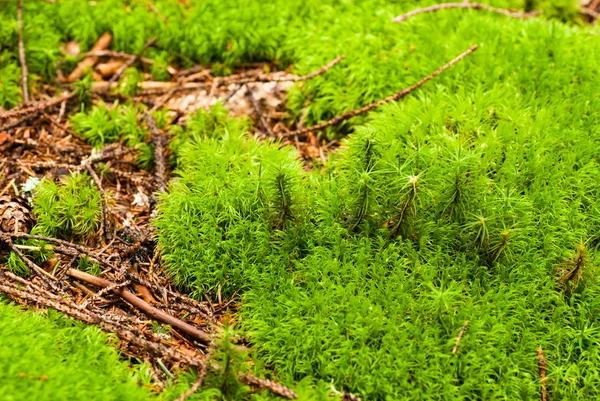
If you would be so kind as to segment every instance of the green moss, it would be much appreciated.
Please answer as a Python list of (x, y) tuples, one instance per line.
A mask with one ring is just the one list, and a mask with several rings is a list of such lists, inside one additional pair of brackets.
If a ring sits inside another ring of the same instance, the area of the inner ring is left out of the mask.
[(140, 385), (150, 383), (151, 377), (143, 367), (132, 368), (122, 361), (113, 345), (115, 338), (104, 334), (95, 327), (86, 327), (49, 309), (47, 319), (38, 313), (20, 311), (18, 307), (0, 302), (0, 334), (3, 339), (0, 349), (0, 392), (4, 400), (21, 400), (25, 399), (46, 400), (149, 400), (152, 392)]
[(117, 121), (119, 116), (117, 107), (115, 106), (108, 108), (104, 102), (100, 102), (98, 106), (93, 106), (89, 113), (81, 112), (70, 117), (71, 122), (76, 133), (92, 145), (99, 148), (106, 144), (118, 141), (120, 137), (120, 133), (118, 129)]
[[(586, 273), (572, 292), (562, 292), (557, 270), (575, 267), (578, 244), (586, 243), (586, 265), (592, 272), (597, 255), (600, 215), (597, 208), (600, 117), (595, 113), (599, 63), (580, 60), (600, 49), (598, 40), (590, 46), (588, 34), (562, 25), (537, 21), (506, 21), (482, 13), (425, 15), (397, 29), (407, 35), (390, 46), (420, 41), (434, 59), (438, 48), (428, 30), (463, 38), (485, 24), (478, 37), (482, 46), (474, 56), (418, 93), (353, 123), (353, 133), (323, 169), (309, 174), (296, 167), (290, 171), (289, 191), (276, 191), (280, 168), (295, 158), (287, 147), (272, 154), (273, 144), (226, 136), (219, 140), (208, 134), (181, 149), (179, 177), (160, 205), (159, 242), (174, 280), (197, 293), (220, 290), (224, 294), (241, 293), (241, 322), (261, 360), (273, 367), (277, 378), (288, 383), (307, 378), (352, 391), (366, 399), (534, 399), (540, 396), (537, 348), (542, 345), (548, 362), (548, 388), (552, 398), (573, 399), (596, 398), (600, 355), (594, 327), (598, 326), (598, 287)], [(370, 90), (376, 93), (389, 86), (395, 71), (386, 78), (383, 65), (372, 72), (372, 81), (352, 81), (353, 74), (364, 76), (364, 69), (351, 65), (332, 72), (327, 79), (350, 79), (345, 88), (315, 82), (315, 92), (323, 91), (315, 104)], [(407, 50), (406, 56), (420, 60), (402, 77), (407, 83), (437, 65)], [(451, 352), (464, 321), (470, 322), (455, 355)], [(285, 214), (294, 216), (293, 224), (277, 224)], [(287, 214), (285, 199), (298, 208)], [(429, 66), (407, 79), (422, 64)], [(333, 24), (332, 32), (347, 28)], [(265, 161), (251, 165), (251, 158)]]
[[(208, 290), (240, 295), (242, 325), (263, 362), (273, 368), (276, 379), (347, 389), (368, 399), (538, 399), (540, 390), (536, 351), (541, 344), (548, 360), (548, 386), (552, 399), (598, 399), (598, 288), (587, 274), (565, 293), (560, 288), (555, 268), (566, 269), (565, 258), (576, 259), (578, 245), (586, 243), (586, 270), (592, 272), (600, 240), (598, 114), (597, 89), (600, 83), (598, 28), (563, 24), (556, 20), (579, 22), (574, 2), (493, 1), (491, 5), (509, 8), (543, 8), (545, 17), (519, 21), (483, 11), (451, 10), (417, 16), (401, 24), (391, 24), (392, 17), (427, 4), (373, 0), (357, 2), (277, 1), (267, 4), (235, 0), (192, 3), (162, 0), (152, 2), (170, 23), (166, 24), (142, 2), (65, 0), (54, 4), (26, 2), (24, 12), (45, 17), (25, 20), (25, 31), (39, 28), (65, 40), (76, 39), (86, 51), (105, 30), (114, 34), (113, 50), (137, 53), (150, 36), (158, 35), (157, 50), (147, 52), (160, 62), (150, 73), (162, 77), (164, 64), (212, 63), (215, 74), (228, 74), (236, 64), (266, 60), (305, 74), (343, 53), (346, 61), (324, 75), (293, 87), (286, 104), (296, 120), (306, 107), (308, 125), (375, 101), (417, 81), (474, 43), (481, 45), (477, 52), (402, 101), (328, 130), (330, 136), (352, 135), (322, 171), (303, 173), (291, 149), (278, 150), (278, 144), (261, 144), (243, 137), (244, 124), (224, 118), (223, 109), (197, 113), (184, 128), (174, 128), (172, 147), (181, 176), (160, 204), (159, 241), (170, 272), (178, 283), (200, 295)], [(18, 67), (13, 3), (2, 5), (2, 48), (13, 50), (2, 66), (8, 66), (3, 106), (18, 102)], [(130, 130), (114, 133), (111, 140), (145, 141), (143, 133)], [(31, 66), (32, 75), (49, 75), (50, 54)], [(82, 134), (120, 119), (106, 115), (81, 130)], [(451, 351), (463, 322), (470, 321), (455, 356)], [(107, 141), (98, 128), (89, 138), (99, 146)], [(131, 128), (133, 119), (127, 117), (122, 124)], [(27, 46), (35, 46), (36, 36), (30, 37)]]
[(95, 232), (99, 227), (101, 215), (101, 194), (87, 173), (74, 173), (57, 183), (53, 181), (46, 179), (39, 184), (34, 199), (33, 213), (37, 222), (35, 229), (38, 234), (69, 239), (76, 238), (81, 239), (89, 236)]

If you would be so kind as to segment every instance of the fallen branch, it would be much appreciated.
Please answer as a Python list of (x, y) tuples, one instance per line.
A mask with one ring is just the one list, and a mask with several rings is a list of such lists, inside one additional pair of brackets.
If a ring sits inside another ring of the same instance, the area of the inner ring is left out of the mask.
[(107, 91), (111, 88), (111, 84), (117, 82), (126, 69), (132, 66), (138, 60), (148, 47), (150, 47), (156, 40), (156, 36), (146, 41), (143, 48), (133, 57), (127, 60), (108, 81), (104, 90)]
[(154, 150), (155, 164), (155, 178), (158, 190), (162, 192), (166, 190), (166, 162), (164, 156), (165, 147), (167, 140), (157, 127), (154, 119), (150, 113), (146, 113), (146, 120), (148, 128), (151, 133), (151, 139), (155, 146)]
[[(133, 59), (137, 56), (131, 54), (109, 50), (100, 50), (96, 51), (92, 50), (84, 55), (86, 57), (101, 57), (120, 58), (130, 60), (128, 59)], [(139, 61), (145, 64), (154, 65), (155, 61), (149, 58), (139, 57)]]
[(102, 205), (101, 214), (102, 212), (101, 221), (101, 230), (104, 236), (108, 239), (109, 235), (108, 218), (108, 200), (106, 192), (103, 187), (101, 180), (92, 167), (91, 161), (88, 161), (85, 166), (92, 178), (94, 182), (101, 194), (102, 198)]
[(293, 75), (282, 77), (275, 77), (271, 75), (260, 75), (253, 77), (238, 79), (226, 79), (226, 83), (235, 83), (240, 84), (256, 82), (297, 82), (311, 79), (323, 74), (340, 62), (346, 57), (341, 55), (325, 65), (324, 65), (317, 70), (303, 76), (293, 76)]
[(297, 394), (292, 390), (285, 386), (279, 383), (273, 382), (267, 379), (262, 379), (250, 374), (246, 374), (240, 373), (239, 375), (242, 382), (249, 385), (262, 389), (266, 389), (270, 391), (275, 394), (288, 399), (294, 399), (298, 398)]
[[(114, 288), (111, 292), (121, 297), (135, 307), (143, 312), (150, 317), (163, 323), (168, 324), (195, 339), (208, 344), (212, 339), (211, 335), (160, 310), (147, 303), (129, 291), (122, 288)], [(98, 287), (105, 288), (115, 284), (110, 281), (106, 280), (75, 269), (70, 268), (67, 272), (68, 275)]]
[(374, 109), (386, 103), (398, 100), (406, 96), (430, 80), (437, 76), (476, 50), (478, 46), (474, 45), (440, 68), (411, 86), (383, 99), (370, 104), (359, 109), (348, 111), (328, 121), (309, 127), (286, 133), (281, 136), (288, 137), (307, 133), (313, 131), (319, 130), (327, 127), (336, 125), (344, 121)]
[(194, 384), (185, 392), (174, 401), (184, 401), (188, 398), (199, 389), (202, 385), (207, 372), (207, 367), (205, 363), (204, 367), (203, 365), (198, 372), (198, 378)]
[(195, 300), (170, 290), (165, 287), (161, 287), (149, 281), (142, 278), (136, 274), (131, 272), (127, 272), (126, 275), (132, 281), (149, 288), (159, 293), (165, 293), (173, 298), (175, 302), (179, 302), (186, 305), (186, 310), (192, 313), (200, 314), (208, 320), (217, 325), (221, 325), (219, 321), (214, 318), (214, 311), (212, 311), (205, 305)]
[(261, 108), (256, 99), (253, 95), (252, 91), (246, 84), (246, 91), (247, 95), (251, 102), (255, 112), (261, 124), (268, 134), (271, 137), (275, 138), (275, 135), (269, 126), (262, 114)]
[(62, 103), (63, 101), (71, 99), (76, 93), (70, 93), (61, 97), (52, 99), (46, 102), (38, 104), (34, 106), (22, 109), (10, 110), (6, 112), (0, 114), (0, 120), (25, 116), (36, 113), (40, 113), (47, 109), (58, 105)]
[(541, 385), (541, 395), (542, 401), (547, 401), (546, 375), (547, 362), (545, 356), (544, 356), (542, 347), (540, 346), (538, 349), (538, 363)]
[(27, 257), (22, 252), (13, 242), (9, 235), (2, 233), (0, 239), (8, 245), (10, 249), (18, 255), (27, 266), (30, 269), (37, 274), (41, 281), (45, 283), (49, 287), (57, 291), (57, 279), (45, 271)]
[[(98, 56), (86, 56), (86, 58), (80, 62), (67, 78), (67, 82), (73, 82), (77, 81), (91, 68), (96, 64), (98, 60)], [(101, 36), (93, 47), (91, 53), (102, 51), (107, 49), (112, 41), (113, 37), (110, 33), (106, 32)]]
[(28, 71), (26, 63), (25, 54), (24, 44), (23, 40), (22, 17), (22, 1), (20, 0), (17, 3), (17, 14), (18, 34), (19, 40), (18, 45), (22, 76), (21, 83), (22, 89), (23, 99), (25, 103), (29, 102), (28, 81)]
[(467, 321), (465, 321), (461, 328), (461, 329), (457, 337), (454, 347), (452, 351), (453, 354), (456, 354), (459, 345), (462, 337), (469, 322)]
[(419, 14), (435, 12), (441, 10), (455, 8), (468, 9), (485, 10), (493, 12), (514, 18), (520, 19), (533, 17), (542, 13), (540, 11), (536, 11), (525, 13), (512, 11), (504, 9), (493, 7), (487, 4), (479, 3), (461, 2), (463, 3), (444, 3), (414, 10), (396, 17), (391, 21), (394, 23), (403, 22), (409, 18)]

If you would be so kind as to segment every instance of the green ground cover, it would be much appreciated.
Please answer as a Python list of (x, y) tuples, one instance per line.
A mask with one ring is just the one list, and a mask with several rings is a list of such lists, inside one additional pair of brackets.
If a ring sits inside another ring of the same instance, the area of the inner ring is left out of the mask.
[[(136, 53), (150, 36), (158, 35), (158, 49), (149, 49), (148, 56), (170, 63), (219, 62), (214, 72), (226, 74), (237, 63), (260, 60), (293, 63), (295, 72), (305, 73), (344, 53), (344, 64), (292, 90), (287, 104), (296, 119), (308, 104), (307, 125), (377, 100), (413, 83), (475, 43), (481, 45), (475, 54), (409, 97), (332, 130), (331, 135), (351, 134), (343, 149), (311, 173), (303, 171), (293, 151), (245, 137), (243, 123), (199, 114), (182, 130), (172, 130), (179, 177), (162, 200), (158, 224), (162, 253), (176, 282), (199, 296), (208, 290), (241, 297), (241, 325), (256, 351), (256, 358), (273, 369), (273, 377), (289, 384), (302, 380), (350, 391), (367, 399), (540, 399), (537, 348), (542, 346), (548, 362), (548, 388), (552, 399), (574, 400), (599, 398), (599, 291), (591, 276), (599, 242), (600, 210), (598, 206), (600, 140), (598, 106), (600, 40), (596, 28), (575, 25), (572, 3), (534, 4), (569, 23), (545, 17), (522, 21), (478, 11), (447, 11), (415, 17), (399, 25), (390, 20), (402, 12), (432, 3), (367, 1), (356, 2), (278, 1), (269, 4), (214, 0), (193, 5), (174, 1), (154, 2), (170, 23), (165, 24), (142, 3), (65, 1), (25, 5), (26, 42), (31, 71), (41, 80), (53, 77), (58, 59), (68, 67), (77, 61), (63, 59), (58, 50), (62, 41), (76, 39), (87, 50), (104, 30), (115, 34), (113, 49)], [(14, 3), (2, 3), (0, 13), (8, 23), (0, 25), (0, 106), (11, 107), (19, 102)], [(561, 283), (561, 269), (572, 269), (582, 279)], [(469, 322), (456, 354), (451, 352), (464, 321)], [(495, 6), (524, 7), (522, 3), (498, 1)]]
[(34, 312), (25, 313), (17, 307), (0, 302), (0, 333), (2, 340), (0, 347), (0, 392), (2, 400), (147, 400), (152, 392), (138, 383), (151, 384), (151, 378), (148, 370), (142, 368), (131, 369), (121, 360), (119, 354), (111, 345), (116, 339), (108, 336), (95, 327), (86, 327), (51, 310), (46, 317)]

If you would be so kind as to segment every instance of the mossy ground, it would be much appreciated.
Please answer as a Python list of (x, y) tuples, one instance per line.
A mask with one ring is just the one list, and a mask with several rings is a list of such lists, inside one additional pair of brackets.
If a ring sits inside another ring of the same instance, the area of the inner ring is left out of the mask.
[(153, 392), (140, 384), (151, 384), (149, 372), (142, 369), (129, 369), (126, 363), (120, 360), (120, 354), (109, 345), (117, 340), (108, 337), (95, 327), (85, 327), (51, 310), (46, 317), (34, 312), (25, 313), (18, 307), (1, 302), (0, 307), (0, 333), (2, 340), (0, 347), (0, 392), (3, 400), (147, 400)]
[[(552, 399), (594, 399), (599, 397), (598, 288), (590, 277), (599, 241), (598, 174), (600, 118), (596, 93), (600, 83), (598, 28), (574, 25), (570, 13), (561, 13), (569, 23), (543, 18), (516, 20), (480, 11), (451, 10), (415, 17), (401, 24), (391, 24), (392, 17), (424, 4), (409, 1), (396, 3), (373, 0), (360, 2), (285, 1), (264, 4), (235, 1), (209, 1), (196, 5), (172, 1), (153, 2), (170, 23), (166, 24), (143, 3), (63, 1), (25, 5), (26, 42), (30, 71), (42, 80), (54, 77), (60, 42), (75, 39), (87, 50), (104, 30), (115, 34), (114, 49), (135, 53), (150, 36), (158, 35), (158, 48), (149, 50), (148, 57), (177, 63), (218, 62), (221, 74), (238, 63), (264, 60), (293, 65), (302, 74), (344, 53), (344, 65), (293, 89), (287, 104), (296, 120), (307, 106), (307, 125), (381, 98), (417, 81), (476, 42), (477, 52), (411, 96), (331, 130), (330, 135), (351, 134), (342, 149), (312, 173), (303, 172), (293, 151), (244, 137), (243, 124), (231, 123), (191, 125), (174, 134), (180, 176), (163, 198), (158, 224), (161, 248), (174, 280), (200, 297), (206, 291), (239, 296), (241, 325), (262, 361), (273, 369), (274, 378), (291, 384), (302, 379), (351, 391), (368, 399), (540, 399), (537, 347), (543, 347), (548, 364), (548, 389)], [(19, 102), (14, 2), (0, 5), (8, 24), (1, 24), (0, 105), (10, 108)], [(578, 245), (586, 245), (585, 277), (577, 288), (559, 288), (556, 269), (566, 257), (576, 261)], [(470, 321), (455, 355), (451, 352), (464, 321)], [(494, 6), (523, 7), (519, 2), (498, 1)], [(563, 4), (536, 4), (546, 10), (560, 10)]]

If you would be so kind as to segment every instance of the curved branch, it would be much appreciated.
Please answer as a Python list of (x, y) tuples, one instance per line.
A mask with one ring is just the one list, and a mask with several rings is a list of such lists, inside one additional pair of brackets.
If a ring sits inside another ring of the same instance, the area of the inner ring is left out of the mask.
[(411, 11), (405, 14), (400, 15), (394, 18), (391, 22), (395, 23), (402, 22), (415, 15), (434, 12), (445, 9), (457, 8), (466, 9), (486, 10), (514, 18), (520, 19), (533, 17), (542, 13), (540, 11), (536, 11), (525, 13), (512, 11), (504, 9), (493, 7), (487, 4), (479, 3), (461, 2), (463, 3), (443, 3)]

